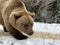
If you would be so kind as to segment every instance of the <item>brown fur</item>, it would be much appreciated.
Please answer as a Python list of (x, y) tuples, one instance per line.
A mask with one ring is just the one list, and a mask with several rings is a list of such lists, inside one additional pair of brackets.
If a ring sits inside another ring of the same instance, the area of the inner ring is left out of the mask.
[(1, 23), (4, 27), (5, 31), (7, 31), (13, 36), (18, 39), (24, 39), (28, 37), (22, 33), (24, 33), (28, 35), (32, 35), (33, 34), (32, 25), (33, 27), (34, 18), (33, 20), (34, 15), (35, 14), (28, 11), (27, 10), (24, 3), (20, 0), (0, 0), (0, 25)]

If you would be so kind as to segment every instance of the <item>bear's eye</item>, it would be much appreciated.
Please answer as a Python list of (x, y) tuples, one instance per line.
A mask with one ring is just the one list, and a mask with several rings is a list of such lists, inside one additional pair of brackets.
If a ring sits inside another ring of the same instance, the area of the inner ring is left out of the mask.
[(33, 18), (36, 16), (32, 15), (30, 16)]
[(17, 20), (19, 18), (23, 15), (14, 15)]

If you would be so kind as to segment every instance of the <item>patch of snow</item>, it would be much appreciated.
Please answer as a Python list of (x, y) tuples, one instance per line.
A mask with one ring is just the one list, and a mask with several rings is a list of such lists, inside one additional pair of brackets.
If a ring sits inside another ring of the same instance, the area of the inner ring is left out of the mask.
[(43, 45), (43, 39), (35, 38), (30, 38), (23, 40), (17, 40), (11, 37), (0, 37), (0, 44), (3, 45), (41, 45), (39, 44)]
[(55, 40), (49, 39), (51, 40), (45, 39), (45, 41), (44, 45), (54, 45), (55, 41), (54, 43)]
[(1, 25), (0, 24), (0, 29), (3, 30), (3, 26)]
[(0, 45), (60, 45), (60, 40), (49, 39), (45, 39), (35, 38), (30, 38), (23, 40), (16, 40), (15, 38), (9, 37), (0, 37)]
[(33, 30), (36, 32), (44, 32), (53, 33), (60, 34), (60, 24), (53, 24), (55, 23), (51, 24), (45, 23), (41, 23), (37, 22), (39, 23), (35, 22), (34, 23)]
[(55, 40), (55, 41), (54, 45), (60, 45), (60, 40)]
[(15, 45), (22, 45), (18, 42), (17, 42), (15, 43), (13, 44)]

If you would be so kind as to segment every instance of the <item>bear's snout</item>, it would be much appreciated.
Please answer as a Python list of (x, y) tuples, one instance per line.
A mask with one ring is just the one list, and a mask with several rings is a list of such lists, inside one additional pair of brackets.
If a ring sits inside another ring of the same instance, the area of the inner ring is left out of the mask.
[(28, 23), (22, 23), (22, 25), (25, 31), (28, 35), (32, 35), (33, 33), (33, 31), (32, 26), (34, 26)]
[(32, 35), (33, 33), (33, 31), (28, 34), (28, 35)]

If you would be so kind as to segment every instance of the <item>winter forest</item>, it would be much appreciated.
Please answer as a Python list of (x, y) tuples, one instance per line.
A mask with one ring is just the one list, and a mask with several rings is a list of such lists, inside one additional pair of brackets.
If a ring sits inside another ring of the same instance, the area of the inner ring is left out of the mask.
[(35, 12), (36, 13), (35, 20), (37, 22), (52, 23), (60, 23), (60, 0), (23, 0), (26, 5), (27, 9), (32, 12)]
[[(34, 32), (33, 35), (29, 36), (27, 39), (23, 39), (23, 40), (18, 40), (12, 36), (9, 32), (4, 32), (4, 30), (5, 29), (4, 26), (0, 25), (0, 45), (60, 45), (60, 0), (22, 0), (26, 7), (27, 10), (29, 11), (35, 13), (35, 17), (34, 17), (34, 24), (32, 28)], [(13, 28), (15, 30), (14, 28), (16, 27), (13, 27), (13, 25), (15, 22), (11, 24)], [(16, 21), (16, 20), (13, 20), (13, 21)], [(27, 21), (24, 20), (25, 22)], [(1, 2), (2, 0), (0, 0)], [(15, 0), (16, 2), (17, 0)], [(19, 19), (18, 16), (17, 17)], [(14, 31), (12, 31), (14, 33)], [(18, 33), (20, 33), (19, 31)], [(12, 18), (13, 19), (14, 17)], [(19, 37), (19, 36), (16, 36)], [(16, 28), (18, 30), (17, 28)], [(4, 1), (5, 1), (5, 0)], [(19, 4), (19, 3), (18, 4)], [(18, 6), (17, 7), (18, 7)], [(2, 8), (2, 7), (1, 8)], [(8, 8), (9, 9), (9, 8)], [(0, 10), (1, 10), (1, 9)], [(0, 18), (1, 19), (1, 18)], [(9, 21), (10, 21), (10, 20)], [(19, 21), (18, 21), (19, 22)], [(7, 24), (8, 25), (8, 24)], [(4, 29), (3, 28), (4, 28)], [(30, 29), (30, 28), (29, 28)], [(22, 31), (21, 31), (22, 32)], [(16, 32), (15, 32), (16, 33)], [(22, 33), (23, 34), (23, 33)], [(24, 33), (25, 34), (25, 33)], [(20, 35), (21, 35), (21, 34)]]

